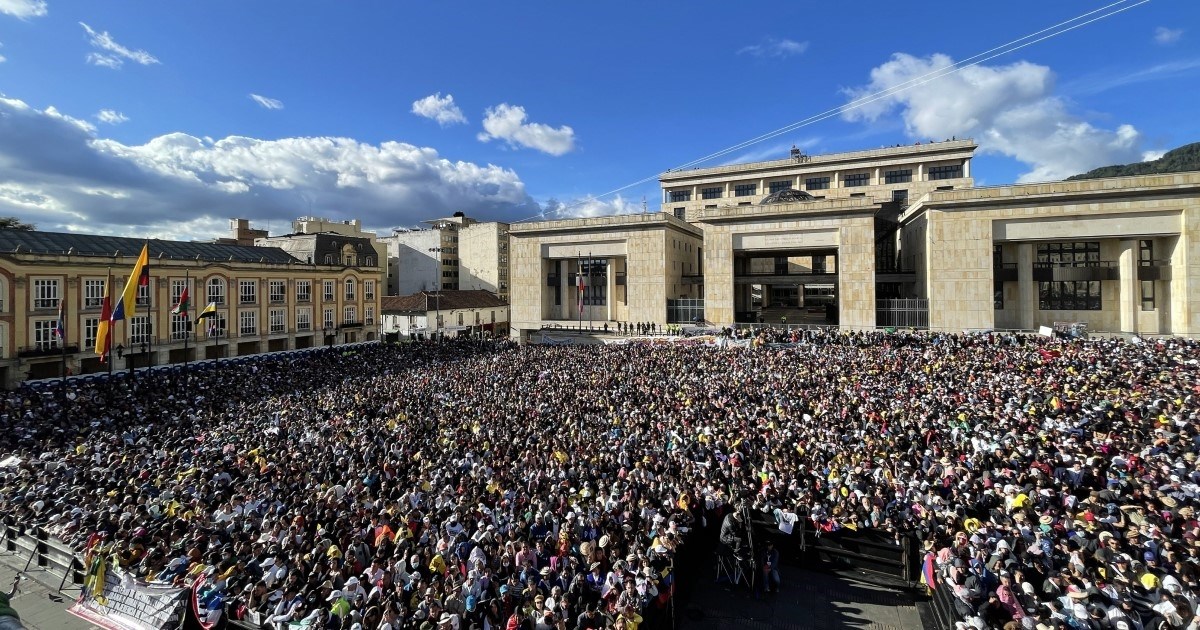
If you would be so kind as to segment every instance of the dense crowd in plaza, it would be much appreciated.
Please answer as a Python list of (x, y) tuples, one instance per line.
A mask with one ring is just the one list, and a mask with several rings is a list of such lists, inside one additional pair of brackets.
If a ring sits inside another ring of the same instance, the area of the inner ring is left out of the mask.
[(1200, 477), (1200, 345), (1190, 341), (1056, 340), (1042, 337), (767, 331), (753, 348), (633, 345), (562, 348), (474, 342), (365, 346), (210, 367), (189, 375), (163, 370), (114, 383), (72, 383), (65, 399), (57, 389), (11, 391), (0, 403), (0, 454), (18, 454), (23, 462), (0, 471), (0, 515), (44, 526), (84, 554), (114, 554), (123, 569), (147, 580), (181, 584), (206, 576), (205, 604), (282, 628), (292, 621), (325, 628), (652, 628), (665, 617), (684, 534), (741, 500), (766, 513), (795, 512), (820, 531), (874, 528), (927, 549), (930, 581), (951, 592), (963, 628), (1195, 628), (1199, 573), (1195, 508)]

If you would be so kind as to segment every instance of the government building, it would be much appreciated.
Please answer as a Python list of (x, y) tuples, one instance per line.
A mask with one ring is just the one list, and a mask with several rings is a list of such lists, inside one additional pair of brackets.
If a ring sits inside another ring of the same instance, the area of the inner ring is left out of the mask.
[[(61, 377), (64, 345), (55, 332), (61, 306), (66, 331), (65, 346), (67, 374), (83, 374), (246, 355), (378, 339), (382, 275), (379, 256), (369, 239), (328, 232), (273, 237), (249, 228), (245, 220), (232, 221), (232, 237), (214, 242), (190, 242), (20, 230), (0, 230), (0, 384), (8, 388), (24, 380)], [(148, 242), (150, 286), (139, 292), (136, 307), (126, 309), (126, 320), (114, 324), (111, 364), (104, 364), (94, 351), (106, 286), (111, 277), (111, 294), (120, 294), (141, 250)], [(186, 287), (191, 307), (187, 318), (171, 313)], [(211, 302), (217, 306), (217, 316), (193, 326), (197, 313)]]
[(747, 323), (835, 325), (854, 330), (893, 327), (954, 331), (998, 329), (1034, 331), (1063, 326), (1130, 335), (1200, 335), (1200, 172), (983, 187), (975, 187), (970, 166), (977, 146), (972, 140), (953, 140), (809, 157), (795, 149), (786, 159), (662, 173), (660, 213), (520, 223), (510, 226), (512, 334), (525, 338), (544, 328), (601, 327), (625, 323)]

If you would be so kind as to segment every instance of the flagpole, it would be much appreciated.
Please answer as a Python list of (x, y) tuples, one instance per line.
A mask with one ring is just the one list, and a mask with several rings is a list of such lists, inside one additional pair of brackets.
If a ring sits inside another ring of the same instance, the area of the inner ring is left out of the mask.
[(66, 296), (65, 292), (60, 299), (59, 319), (60, 333), (61, 369), (61, 387), (65, 401), (66, 392), (67, 374), (67, 354), (66, 349), (67, 343), (66, 332), (66, 311), (65, 304)]
[(105, 298), (109, 303), (109, 311), (108, 315), (109, 319), (107, 333), (105, 339), (105, 350), (104, 357), (107, 364), (107, 369), (108, 375), (111, 379), (113, 372), (113, 361), (111, 353), (112, 348), (113, 326), (111, 314), (112, 282), (111, 267), (108, 270), (105, 288)]
[(152, 359), (153, 343), (153, 333), (155, 328), (152, 321), (151, 307), (155, 297), (155, 293), (152, 279), (149, 273), (149, 264), (147, 260), (146, 268), (147, 288), (147, 296), (148, 296), (146, 308), (147, 323), (146, 334), (146, 353), (147, 372), (149, 373), (153, 365)]
[(582, 285), (582, 263), (581, 252), (577, 251), (577, 279), (576, 283), (578, 296), (577, 295), (578, 311), (578, 326), (581, 333), (582, 331), (582, 318), (584, 303), (583, 293), (584, 289)]
[[(185, 328), (184, 343), (184, 357), (183, 366), (185, 377), (185, 389), (190, 376), (187, 371), (188, 365), (189, 338), (192, 332), (186, 328), (192, 328), (190, 322), (190, 314), (186, 313), (186, 307), (180, 314), (184, 319)], [(185, 278), (184, 293), (188, 292), (190, 277), (190, 268), (185, 268)], [(191, 305), (187, 304), (185, 307)]]
[[(589, 251), (588, 273), (588, 277), (586, 282), (586, 286), (590, 286), (592, 284), (593, 268), (594, 266), (591, 252)], [(591, 309), (588, 310), (589, 320), (589, 331), (591, 331), (593, 324), (593, 313)], [(594, 290), (593, 292), (593, 300), (594, 298)]]

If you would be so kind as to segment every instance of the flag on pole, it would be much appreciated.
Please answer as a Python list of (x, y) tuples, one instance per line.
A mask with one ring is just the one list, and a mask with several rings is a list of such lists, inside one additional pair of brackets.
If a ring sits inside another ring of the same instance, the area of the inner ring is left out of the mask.
[[(195, 321), (198, 325), (203, 320), (207, 318), (212, 318), (218, 315), (216, 303), (211, 301), (198, 315)], [(216, 323), (212, 321), (212, 326), (216, 326)]]
[(578, 309), (582, 312), (584, 301), (585, 284), (583, 275), (582, 264), (577, 273), (577, 287)]
[(177, 304), (171, 311), (172, 314), (180, 315), (185, 318), (188, 317), (190, 308), (188, 288), (185, 285), (184, 287)]
[(110, 272), (104, 288), (104, 292), (102, 300), (101, 314), (98, 326), (96, 339), (95, 352), (100, 358), (101, 362), (106, 362), (109, 353), (111, 349), (111, 336), (110, 327), (112, 312), (111, 293), (112, 277)]
[(64, 315), (65, 297), (59, 299), (57, 318), (54, 331), (55, 335), (61, 339), (64, 346), (65, 346), (65, 320)]
[(149, 287), (148, 242), (143, 247), (132, 272), (123, 291), (112, 308), (110, 320), (114, 322), (124, 320), (128, 314), (132, 314), (136, 306), (137, 294), (140, 286)]

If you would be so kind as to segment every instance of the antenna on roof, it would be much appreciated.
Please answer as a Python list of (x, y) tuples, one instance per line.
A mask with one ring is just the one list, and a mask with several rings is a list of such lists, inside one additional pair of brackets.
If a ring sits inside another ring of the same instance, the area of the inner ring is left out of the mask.
[(647, 213), (647, 205), (645, 196), (643, 194), (642, 201), (642, 213), (645, 214)]

